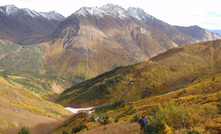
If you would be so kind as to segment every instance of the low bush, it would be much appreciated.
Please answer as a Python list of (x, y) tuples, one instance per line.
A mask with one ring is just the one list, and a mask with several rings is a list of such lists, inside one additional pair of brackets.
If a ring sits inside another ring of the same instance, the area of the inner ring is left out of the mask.
[(17, 134), (31, 134), (29, 127), (26, 128), (24, 125), (18, 132), (17, 130)]
[(138, 122), (140, 118), (139, 115), (136, 114), (136, 116), (135, 114), (131, 120), (131, 122)]
[(186, 131), (181, 133), (183, 134), (200, 134), (197, 130), (193, 129), (194, 130), (184, 130)]
[(102, 117), (103, 121), (103, 125), (109, 124), (110, 123), (109, 118), (109, 116), (107, 115)]
[(163, 122), (163, 119), (160, 113), (159, 115), (160, 112), (157, 110), (152, 111), (154, 112), (150, 112), (150, 115), (152, 115), (152, 118), (148, 118), (149, 122), (150, 123), (145, 125), (145, 131), (144, 129), (145, 134), (157, 134), (163, 132), (165, 129)]
[(81, 131), (81, 130), (85, 128), (85, 126), (82, 125), (72, 128), (72, 133), (76, 133)]
[(171, 67), (171, 69), (173, 72), (177, 72), (177, 69), (173, 67)]
[(221, 114), (221, 105), (218, 105), (218, 114)]
[(122, 99), (120, 100), (110, 104), (105, 105), (101, 105), (101, 106), (95, 108), (96, 111), (109, 110), (113, 110), (120, 106), (124, 106), (125, 105), (125, 101)]
[(63, 134), (71, 134), (69, 132), (65, 131), (63, 131)]
[(95, 122), (95, 119), (92, 115), (89, 121), (90, 122)]

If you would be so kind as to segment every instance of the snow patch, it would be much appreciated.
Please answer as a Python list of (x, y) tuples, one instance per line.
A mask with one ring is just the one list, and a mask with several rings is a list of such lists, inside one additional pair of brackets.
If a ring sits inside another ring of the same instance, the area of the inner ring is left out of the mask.
[(98, 17), (111, 16), (116, 18), (117, 17), (122, 18), (120, 19), (127, 18), (127, 15), (126, 10), (121, 7), (117, 5), (110, 4), (106, 4), (108, 5), (105, 5), (101, 7), (83, 7), (81, 8), (72, 15), (73, 16), (77, 16), (77, 17), (81, 16), (85, 16), (85, 17), (89, 15), (92, 15)]
[(41, 12), (39, 13), (41, 16), (50, 20), (62, 20), (65, 18), (63, 16), (54, 11), (49, 11), (51, 12)]
[(20, 9), (18, 8), (13, 5), (9, 5), (7, 6), (6, 7), (6, 11), (5, 12), (7, 15), (11, 15), (17, 13), (17, 11)]
[[(65, 107), (65, 109), (72, 112), (73, 113), (77, 113), (79, 111), (86, 110), (90, 110), (94, 108), (95, 107), (82, 108), (77, 108)], [(90, 111), (90, 113), (91, 113), (91, 112)]]
[(142, 9), (141, 8), (129, 7), (128, 10), (127, 10), (130, 15), (138, 19), (138, 20), (145, 21), (148, 19), (153, 20), (154, 18), (154, 17), (148, 14)]
[(0, 7), (0, 12), (3, 12), (4, 14), (4, 12)]
[(36, 18), (40, 16), (41, 15), (36, 12), (37, 11), (26, 9), (28, 8), (23, 8), (25, 9), (20, 9), (22, 10), (26, 13), (25, 14), (30, 16), (34, 18)]
[(33, 18), (36, 18), (41, 17), (45, 18), (49, 20), (63, 20), (64, 18), (63, 16), (59, 14), (54, 11), (48, 12), (43, 12), (39, 13), (33, 10), (31, 10), (27, 8), (22, 8), (20, 9), (13, 5), (7, 5), (5, 6), (1, 6), (0, 8), (0, 12), (2, 12), (6, 14), (7, 16), (11, 15), (20, 14), (30, 16)]

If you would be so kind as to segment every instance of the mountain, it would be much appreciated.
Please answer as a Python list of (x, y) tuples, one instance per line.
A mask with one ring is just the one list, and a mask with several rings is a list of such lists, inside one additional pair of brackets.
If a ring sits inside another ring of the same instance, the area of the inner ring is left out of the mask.
[[(167, 40), (170, 40), (171, 43), (175, 43), (178, 45), (191, 44), (189, 43), (197, 42), (197, 39), (193, 38), (188, 35), (177, 30), (177, 29), (170, 25), (148, 14), (144, 12), (144, 10), (139, 8), (129, 7), (128, 10), (129, 14), (145, 23), (146, 25), (150, 26), (154, 30), (153, 34), (151, 34), (155, 41), (160, 42), (158, 43), (164, 44), (167, 37)], [(158, 34), (161, 33), (161, 35)]]
[[(139, 133), (140, 129), (137, 123), (141, 115), (145, 115), (149, 122), (147, 127), (152, 133), (155, 128), (162, 133), (182, 133), (186, 131), (190, 132), (209, 133), (219, 134), (221, 130), (220, 124), (221, 114), (221, 107), (220, 103), (221, 99), (221, 48), (221, 40), (213, 41), (196, 43), (175, 48), (161, 54), (147, 61), (132, 65), (118, 68), (72, 87), (62, 93), (60, 100), (64, 105), (75, 106), (87, 106), (97, 104), (94, 113), (88, 114), (89, 112), (85, 111), (79, 112), (51, 131), (50, 134), (55, 134), (65, 132), (71, 132), (78, 130), (85, 134), (102, 133)], [(81, 126), (87, 126), (86, 130)], [(105, 119), (107, 124), (102, 123)]]
[(53, 75), (46, 74), (46, 67), (44, 66), (44, 62), (43, 55), (44, 57), (46, 46), (34, 45), (23, 46), (12, 43), (8, 41), (0, 40), (0, 76), (4, 76), (6, 80), (10, 81), (10, 82), (19, 84), (28, 89), (42, 96), (56, 93), (57, 94), (61, 93), (63, 90), (69, 87), (73, 84), (75, 84), (70, 77), (64, 77)]
[(32, 10), (25, 8), (20, 9), (13, 5), (9, 5), (5, 6), (1, 6), (0, 9), (0, 38), (5, 39), (22, 44), (30, 44), (34, 42), (40, 38), (44, 36), (46, 36), (50, 34), (54, 31), (57, 26), (64, 18), (63, 16), (53, 11), (51, 12), (39, 13), (33, 10)]
[(53, 72), (58, 72), (58, 74), (72, 75), (80, 80), (84, 80), (92, 77), (121, 65), (125, 65), (150, 59), (150, 58), (171, 48), (181, 45), (196, 42), (197, 40), (179, 31), (173, 27), (149, 15), (139, 8), (130, 8), (126, 10), (118, 5), (108, 4), (101, 7), (83, 7), (60, 23), (51, 36), (52, 41), (47, 43), (49, 47), (46, 58), (46, 63)]
[[(2, 19), (0, 21), (1, 37), (22, 44), (34, 44), (36, 46), (27, 47), (26, 51), (20, 51), (16, 57), (18, 62), (6, 62), (12, 60), (13, 54), (11, 57), (5, 56), (1, 60), (3, 68), (13, 68), (17, 67), (22, 69), (24, 67), (30, 71), (34, 71), (59, 75), (64, 75), (72, 76), (76, 81), (80, 82), (98, 75), (121, 65), (126, 65), (150, 59), (160, 53), (164, 52), (169, 49), (182, 45), (200, 41), (179, 31), (172, 26), (146, 13), (141, 8), (129, 8), (126, 10), (118, 5), (108, 4), (101, 7), (83, 7), (81, 8), (66, 19), (55, 12), (40, 13), (27, 9), (20, 9), (12, 5), (1, 7), (0, 15)], [(34, 50), (34, 47), (40, 51), (35, 53), (35, 55), (31, 55), (32, 47)], [(28, 60), (26, 64), (21, 64), (20, 60), (23, 60), (22, 57)], [(34, 62), (33, 58), (36, 58), (38, 62)], [(37, 45), (36, 44), (40, 42), (44, 42)]]
[(181, 32), (191, 36), (192, 37), (200, 41), (204, 41), (213, 40), (220, 39), (221, 37), (221, 35), (217, 34), (218, 33), (211, 32), (207, 30), (195, 25), (195, 26), (184, 27), (178, 26), (174, 26), (175, 28)]
[(66, 106), (79, 107), (98, 106), (102, 104), (106, 104), (114, 102), (120, 99), (124, 99), (126, 102), (130, 102), (140, 100), (140, 99), (166, 93), (175, 91), (185, 86), (185, 85), (198, 78), (199, 76), (204, 75), (210, 72), (215, 72), (220, 71), (221, 65), (221, 57), (220, 59), (221, 52), (220, 48), (221, 44), (221, 40), (216, 40), (216, 41), (196, 43), (175, 48), (169, 50), (152, 58), (148, 61), (140, 62), (140, 63), (124, 67), (117, 68), (109, 72), (107, 72), (94, 78), (74, 86), (64, 91), (60, 96), (58, 100), (59, 103)]

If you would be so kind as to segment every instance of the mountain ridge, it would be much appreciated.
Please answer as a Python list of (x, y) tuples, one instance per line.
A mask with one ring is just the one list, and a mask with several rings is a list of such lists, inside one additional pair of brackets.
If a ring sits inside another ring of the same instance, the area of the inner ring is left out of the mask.
[[(43, 12), (39, 12), (39, 13), (34, 10), (31, 10), (27, 8), (19, 8), (14, 5), (6, 5), (4, 6), (0, 6), (0, 11), (4, 13), (9, 16), (11, 15), (12, 16), (23, 12), (24, 13), (27, 15), (28, 15), (34, 18), (41, 17), (46, 17), (44, 18), (50, 19), (63, 20), (64, 18), (65, 17), (55, 11)], [(55, 15), (54, 16), (54, 17), (51, 16)]]
[(64, 18), (63, 16), (55, 12), (41, 13), (36, 12), (36, 11), (25, 8), (20, 9), (13, 5), (8, 5), (10, 6), (1, 6), (0, 9), (0, 38), (4, 39), (21, 44), (32, 44), (40, 41), (41, 38), (46, 36), (52, 33), (57, 26)]
[(220, 39), (221, 37), (221, 35), (213, 32), (209, 32), (209, 31), (200, 27), (196, 25), (187, 27), (177, 26), (173, 26), (177, 29), (181, 32), (182, 32), (189, 35), (194, 38), (195, 38), (200, 41), (204, 41), (213, 40)]
[[(117, 66), (126, 65), (150, 59), (158, 54), (170, 49), (174, 47), (200, 41), (180, 31), (174, 27), (150, 15), (140, 8), (131, 8), (125, 9), (120, 6), (112, 4), (108, 4), (100, 7), (83, 7), (62, 21), (51, 22), (51, 18), (54, 18), (53, 12), (45, 13), (32, 13), (45, 16), (43, 20), (39, 20), (35, 23), (33, 23), (35, 26), (28, 24), (31, 22), (35, 22), (31, 16), (24, 16), (20, 18), (20, 16), (15, 16), (15, 18), (9, 18), (0, 11), (0, 17), (4, 18), (0, 23), (0, 28), (3, 34), (0, 33), (0, 37), (7, 38), (13, 41), (23, 44), (32, 44), (46, 46), (47, 49), (43, 58), (46, 73), (71, 76), (79, 81), (83, 81), (115, 68)], [(11, 6), (11, 8), (14, 8), (16, 14), (18, 9), (14, 6)], [(9, 23), (4, 23), (9, 20)]]
[(201, 75), (205, 75), (209, 72), (219, 72), (221, 64), (220, 63), (220, 56), (221, 52), (220, 50), (221, 40), (217, 40), (213, 41), (203, 42), (192, 44), (186, 45), (171, 49), (150, 59), (149, 61), (144, 61), (133, 65), (117, 68), (116, 69), (84, 82), (84, 83), (79, 84), (72, 87), (62, 93), (58, 101), (62, 105), (75, 107), (86, 106), (95, 106), (108, 103), (117, 101), (120, 98), (126, 101), (130, 102), (135, 101), (159, 94), (162, 94), (170, 92), (175, 91), (183, 87)]
[[(179, 31), (172, 26), (146, 13), (141, 8), (130, 8), (127, 10), (118, 5), (108, 4), (100, 7), (82, 7), (59, 24), (55, 31), (51, 34), (51, 41), (48, 42), (49, 50), (46, 57), (46, 63), (53, 72), (59, 72), (59, 74), (73, 74), (72, 77), (79, 76), (87, 79), (93, 77), (103, 72), (113, 69), (114, 66), (126, 65), (145, 60), (147, 60), (156, 55), (176, 46), (191, 43), (199, 41)], [(91, 63), (95, 63), (100, 66), (100, 70), (97, 70), (97, 66)], [(109, 62), (102, 63), (103, 60), (108, 60)], [(56, 52), (50, 51), (55, 50)]]

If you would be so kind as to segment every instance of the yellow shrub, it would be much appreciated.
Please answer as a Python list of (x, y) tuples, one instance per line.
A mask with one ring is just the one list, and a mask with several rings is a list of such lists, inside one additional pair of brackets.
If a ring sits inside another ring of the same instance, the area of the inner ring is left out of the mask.
[(173, 128), (170, 128), (166, 123), (165, 126), (165, 130), (166, 134), (173, 134), (174, 133), (172, 129)]
[[(191, 105), (179, 104), (179, 105), (174, 102), (173, 100), (162, 105), (159, 104), (158, 106), (160, 111), (160, 114), (162, 114), (163, 120), (168, 126), (173, 128), (174, 129), (187, 128), (198, 127), (203, 125), (204, 127), (208, 126), (211, 127), (218, 123), (216, 123), (213, 118), (217, 116), (217, 107), (210, 104), (202, 104), (204, 105), (198, 104), (189, 104)], [(209, 125), (204, 125), (204, 124), (208, 124)]]
[(14, 121), (12, 124), (12, 127), (16, 127), (20, 124), (19, 123), (18, 121)]

